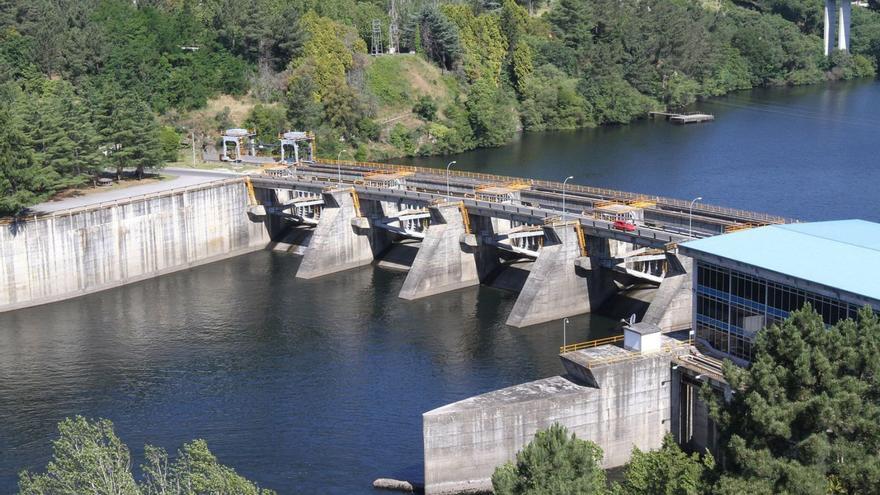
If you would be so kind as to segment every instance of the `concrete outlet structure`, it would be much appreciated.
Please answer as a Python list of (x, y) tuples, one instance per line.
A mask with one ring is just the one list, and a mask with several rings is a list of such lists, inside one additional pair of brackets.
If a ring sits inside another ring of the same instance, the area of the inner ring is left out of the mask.
[(459, 203), (443, 203), (429, 207), (431, 220), (414, 261), (409, 271), (399, 294), (401, 298), (411, 300), (425, 297), (444, 292), (480, 284), (476, 258), (476, 245), (475, 236), (467, 232), (464, 215), (468, 213), (461, 208)]
[(426, 493), (432, 495), (491, 490), (491, 476), (496, 467), (515, 459), (516, 452), (533, 439), (536, 432), (557, 423), (565, 426), (579, 438), (596, 442), (604, 451), (603, 465), (607, 468), (621, 466), (629, 460), (633, 446), (645, 450), (660, 448), (664, 434), (669, 433), (674, 405), (671, 399), (672, 359), (687, 350), (679, 342), (654, 332), (643, 332), (650, 338), (659, 338), (661, 346), (655, 352), (645, 353), (614, 346), (604, 346), (563, 354), (561, 358), (568, 374), (535, 381), (473, 397), (429, 411), (423, 415)]
[(602, 268), (589, 257), (583, 257), (577, 234), (572, 224), (545, 227), (545, 244), (540, 249), (536, 260), (521, 292), (506, 322), (510, 326), (523, 327), (589, 312), (607, 299), (616, 290), (611, 278)]
[(370, 264), (375, 259), (368, 232), (369, 224), (356, 207), (351, 190), (345, 189), (332, 189), (322, 193), (324, 202), (320, 217), (300, 266), (296, 274), (296, 278), (309, 279)]

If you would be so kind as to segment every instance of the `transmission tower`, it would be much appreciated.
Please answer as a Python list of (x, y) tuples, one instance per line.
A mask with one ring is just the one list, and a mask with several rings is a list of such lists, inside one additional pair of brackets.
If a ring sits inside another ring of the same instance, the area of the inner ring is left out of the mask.
[(388, 52), (392, 54), (399, 53), (399, 15), (397, 7), (397, 0), (390, 0), (390, 8), (389, 15), (390, 21), (388, 33), (389, 37), (388, 44)]
[(372, 22), (371, 54), (375, 56), (376, 55), (381, 55), (383, 52), (382, 27), (381, 20), (375, 18)]

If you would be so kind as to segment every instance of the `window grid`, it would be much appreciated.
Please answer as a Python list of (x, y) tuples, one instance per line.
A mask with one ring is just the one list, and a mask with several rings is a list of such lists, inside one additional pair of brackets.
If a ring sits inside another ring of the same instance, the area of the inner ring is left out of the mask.
[(802, 307), (809, 302), (827, 325), (833, 325), (843, 319), (856, 317), (859, 308), (852, 304), (837, 300), (712, 264), (697, 261), (697, 282), (695, 288), (695, 328), (697, 337), (719, 352), (750, 361), (752, 356), (752, 343), (756, 332), (761, 328), (782, 321), (793, 311)]

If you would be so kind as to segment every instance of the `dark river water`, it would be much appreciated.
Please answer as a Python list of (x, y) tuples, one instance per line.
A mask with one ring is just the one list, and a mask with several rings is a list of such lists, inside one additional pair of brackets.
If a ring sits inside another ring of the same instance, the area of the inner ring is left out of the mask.
[[(219, 459), (260, 484), (283, 493), (372, 493), (371, 480), (380, 477), (421, 479), (421, 414), (427, 410), (480, 393), (562, 372), (556, 353), (563, 337), (560, 322), (517, 330), (503, 325), (516, 295), (482, 286), (411, 302), (396, 298), (405, 274), (369, 267), (311, 281), (293, 279), (300, 259), (292, 255), (261, 252), (56, 304), (0, 315), (0, 493), (15, 492), (18, 470), (44, 468), (58, 421), (73, 414), (110, 418), (140, 463), (145, 442), (173, 451), (192, 438), (205, 438)], [(680, 128), (662, 121), (568, 133), (527, 135), (511, 146), (456, 155), (457, 168), (558, 180), (570, 174), (580, 183), (683, 198), (702, 196), (709, 202), (811, 220), (856, 217), (879, 221), (880, 83), (863, 82), (822, 87), (768, 90), (737, 94), (697, 106), (716, 115), (715, 123)], [(607, 334), (614, 320), (600, 316), (573, 317), (568, 341), (599, 337)], [(448, 158), (430, 158), (411, 162), (443, 167)]]

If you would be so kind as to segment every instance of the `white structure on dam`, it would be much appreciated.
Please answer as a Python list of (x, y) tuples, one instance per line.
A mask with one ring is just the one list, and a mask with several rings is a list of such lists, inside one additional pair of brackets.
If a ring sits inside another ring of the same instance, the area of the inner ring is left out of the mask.
[(852, 6), (850, 0), (825, 0), (824, 19), (824, 52), (826, 56), (830, 55), (835, 49), (842, 51), (849, 52), (850, 46), (851, 12)]

